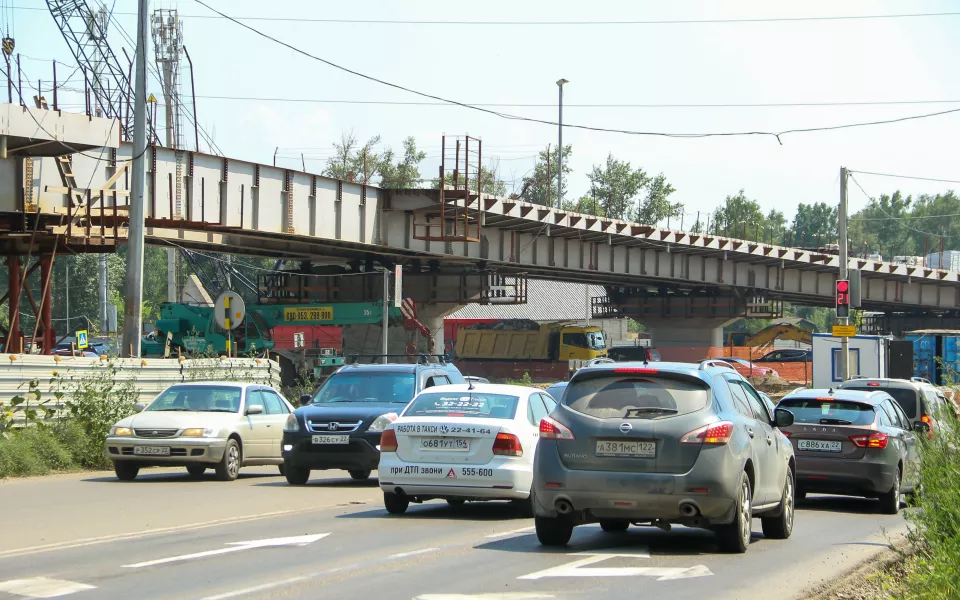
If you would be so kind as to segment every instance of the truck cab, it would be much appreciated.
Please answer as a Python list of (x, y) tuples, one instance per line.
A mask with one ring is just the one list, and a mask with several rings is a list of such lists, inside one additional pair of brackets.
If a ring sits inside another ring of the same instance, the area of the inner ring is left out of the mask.
[(562, 325), (557, 332), (558, 340), (558, 360), (588, 360), (606, 355), (606, 342), (602, 329), (597, 327), (574, 325)]

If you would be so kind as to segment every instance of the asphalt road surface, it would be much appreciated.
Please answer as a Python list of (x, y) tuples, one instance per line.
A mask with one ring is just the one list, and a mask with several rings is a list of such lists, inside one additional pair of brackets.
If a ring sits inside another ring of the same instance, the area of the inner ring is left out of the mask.
[(755, 519), (753, 542), (745, 555), (719, 554), (711, 532), (676, 527), (669, 533), (648, 527), (632, 527), (627, 533), (607, 534), (594, 525), (577, 528), (567, 549), (543, 549), (537, 542), (531, 519), (520, 518), (504, 503), (470, 503), (454, 509), (441, 500), (412, 506), (404, 516), (387, 516), (375, 481), (357, 483), (342, 473), (316, 474), (307, 487), (290, 487), (274, 468), (243, 469), (240, 479), (231, 483), (194, 479), (175, 469), (142, 471), (136, 482), (120, 483), (110, 473), (80, 474), (0, 482), (0, 505), (4, 517), (0, 535), (0, 598), (101, 598), (176, 599), (355, 598), (449, 600), (476, 598), (522, 600), (578, 598), (679, 600), (698, 596), (718, 599), (803, 598), (806, 591), (880, 552), (889, 539), (905, 532), (904, 519), (878, 514), (872, 501), (821, 496), (799, 503), (793, 536), (787, 541), (765, 540)]

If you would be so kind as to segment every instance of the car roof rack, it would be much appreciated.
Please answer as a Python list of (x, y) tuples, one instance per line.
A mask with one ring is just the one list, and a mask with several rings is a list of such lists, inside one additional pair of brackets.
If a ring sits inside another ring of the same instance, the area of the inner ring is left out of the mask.
[[(411, 358), (416, 358), (416, 364), (431, 364), (430, 358), (438, 359), (435, 362), (442, 365), (448, 364), (447, 355), (419, 353), (415, 355), (401, 354), (373, 354), (361, 353), (356, 354), (347, 355), (347, 364), (358, 364), (359, 361), (364, 360), (372, 362), (385, 358), (390, 359), (402, 359), (409, 362)], [(392, 364), (407, 364), (398, 362)]]
[(585, 368), (594, 366), (600, 364), (616, 364), (616, 361), (607, 357), (598, 357), (588, 361), (584, 366)]
[(699, 362), (699, 370), (704, 370), (708, 368), (715, 367), (726, 368), (735, 371), (737, 370), (729, 363), (720, 359), (707, 359)]

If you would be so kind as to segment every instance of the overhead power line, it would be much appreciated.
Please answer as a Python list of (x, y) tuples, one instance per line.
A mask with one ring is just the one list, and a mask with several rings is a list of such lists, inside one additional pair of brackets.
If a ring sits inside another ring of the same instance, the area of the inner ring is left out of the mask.
[(936, 182), (960, 184), (960, 180), (954, 180), (950, 179), (926, 177), (902, 175), (895, 174), (871, 172), (856, 170), (857, 171), (851, 170), (849, 172), (867, 175), (905, 179)]
[[(492, 21), (446, 20), (355, 19), (304, 17), (283, 17), (262, 15), (234, 17), (230, 20), (262, 22), (350, 24), (379, 25), (498, 26), (629, 26), (662, 25), (738, 24), (761, 23), (795, 23), (829, 21), (846, 21), (913, 18), (924, 18), (958, 16), (960, 12), (936, 12), (934, 13), (911, 13), (821, 16), (696, 19), (613, 20), (583, 20), (571, 21), (529, 20)], [(209, 19), (230, 18), (223, 15), (181, 15), (182, 18), (195, 19)], [(13, 10), (46, 10), (39, 7), (15, 6)], [(134, 12), (117, 12), (113, 14), (128, 16), (137, 16)]]
[(927, 236), (939, 237), (943, 239), (950, 239), (960, 237), (960, 235), (944, 235), (941, 233), (930, 232), (918, 229), (905, 222), (905, 217), (895, 217), (889, 213), (875, 201), (875, 197), (867, 193), (852, 174), (849, 177), (866, 197), (873, 202), (872, 208), (875, 208), (892, 220), (900, 222), (903, 227), (920, 234)]
[[(519, 116), (437, 96), (377, 78), (343, 66), (313, 54), (261, 31), (234, 18), (212, 7), (202, 0), (193, 0), (211, 11), (252, 32), (257, 35), (297, 53), (352, 75), (386, 86), (433, 100), (493, 115), (505, 119), (548, 125), (554, 127), (560, 125), (556, 121)], [(639, 131), (565, 123), (562, 128), (633, 135), (675, 138), (697, 138), (747, 136), (767, 136), (776, 138), (778, 142), (782, 144), (780, 137), (788, 134), (835, 130), (894, 123), (927, 118), (958, 112), (960, 108), (925, 114), (908, 116), (891, 119), (829, 126), (791, 129), (778, 132), (758, 131), (691, 133), (678, 133)]]

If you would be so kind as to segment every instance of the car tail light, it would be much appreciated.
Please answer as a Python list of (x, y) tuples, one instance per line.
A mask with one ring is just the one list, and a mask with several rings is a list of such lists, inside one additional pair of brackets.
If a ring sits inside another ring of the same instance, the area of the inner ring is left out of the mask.
[(549, 417), (545, 417), (540, 421), (539, 432), (540, 439), (565, 440), (574, 440), (575, 436), (570, 429)]
[(866, 386), (867, 385), (869, 387), (880, 387), (880, 383), (878, 382), (867, 382)]
[(851, 436), (850, 439), (858, 448), (868, 448), (883, 449), (887, 447), (888, 441), (888, 435), (884, 433), (879, 432), (868, 435)]
[(929, 426), (928, 435), (928, 439), (932, 440), (934, 436), (933, 435), (933, 418), (929, 415), (923, 414), (921, 417), (921, 422), (925, 423)]
[(781, 430), (781, 432), (784, 436), (788, 438), (791, 437), (792, 433), (790, 432)]
[(522, 457), (523, 452), (521, 443), (516, 435), (508, 433), (498, 433), (493, 445), (493, 453), (497, 455)]
[(396, 452), (398, 448), (398, 443), (395, 431), (392, 429), (387, 429), (381, 434), (380, 449), (381, 452)]
[(711, 424), (692, 431), (688, 433), (681, 438), (680, 443), (691, 444), (725, 445), (731, 440), (734, 429), (734, 425), (732, 422), (725, 421), (717, 423)]
[(658, 374), (659, 370), (655, 368), (639, 367), (618, 367), (614, 369), (614, 374), (639, 374), (654, 375)]

